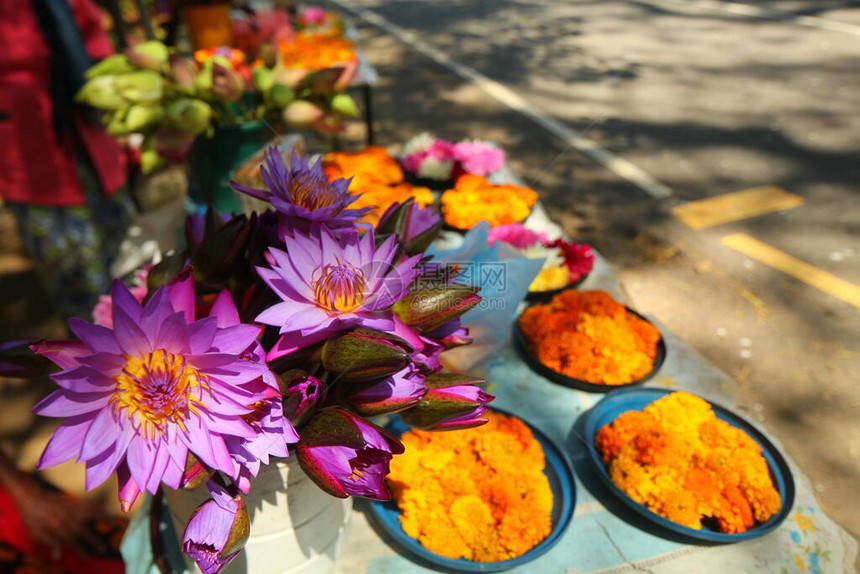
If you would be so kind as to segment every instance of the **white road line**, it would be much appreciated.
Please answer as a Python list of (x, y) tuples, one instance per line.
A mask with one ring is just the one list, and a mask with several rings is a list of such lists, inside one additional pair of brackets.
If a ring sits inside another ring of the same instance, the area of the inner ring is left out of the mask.
[(790, 12), (776, 11), (745, 4), (723, 0), (636, 0), (647, 4), (658, 5), (667, 3), (692, 8), (698, 8), (713, 11), (725, 12), (744, 17), (772, 20), (793, 23), (804, 26), (853, 35), (860, 36), (860, 25), (853, 24), (820, 17), (798, 15)]
[(482, 74), (474, 69), (458, 62), (423, 40), (415, 33), (393, 23), (373, 11), (347, 5), (338, 0), (332, 0), (332, 3), (375, 26), (476, 86), (504, 105), (526, 117), (553, 135), (590, 158), (657, 199), (669, 198), (673, 193), (671, 189), (634, 164), (613, 154), (579, 132), (568, 127), (562, 123), (539, 110), (514, 91)]

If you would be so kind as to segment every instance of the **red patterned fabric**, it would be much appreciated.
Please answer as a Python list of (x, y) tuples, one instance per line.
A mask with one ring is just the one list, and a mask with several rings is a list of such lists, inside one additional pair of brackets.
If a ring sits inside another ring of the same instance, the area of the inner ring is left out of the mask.
[(13, 501), (4, 490), (0, 487), (0, 572), (12, 574), (122, 574), (126, 571), (117, 547), (125, 524), (121, 522), (108, 523), (93, 525), (97, 532), (105, 538), (111, 548), (111, 555), (99, 558), (83, 559), (67, 549), (63, 551), (59, 560), (52, 561), (48, 550), (37, 545), (28, 534)]
[[(3, 149), (0, 155), (0, 171), (3, 175), (3, 184), (0, 188), (0, 196), (11, 202), (58, 207), (84, 204), (84, 192), (78, 179), (72, 137), (59, 137), (54, 128), (50, 87), (50, 52), (42, 33), (30, 0), (0, 0), (0, 128), (0, 141)], [(93, 163), (103, 188), (109, 195), (126, 183), (125, 159), (118, 144), (99, 126), (88, 125), (76, 117), (78, 134)], [(67, 0), (72, 8), (88, 52), (96, 60), (111, 54), (111, 44), (101, 25), (101, 14), (91, 0)]]

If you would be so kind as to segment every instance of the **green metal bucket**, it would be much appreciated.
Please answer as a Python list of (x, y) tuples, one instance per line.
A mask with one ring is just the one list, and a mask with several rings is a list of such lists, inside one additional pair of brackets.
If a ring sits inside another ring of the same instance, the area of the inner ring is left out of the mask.
[(234, 195), (234, 191), (230, 183), (232, 173), (248, 158), (260, 149), (273, 134), (270, 127), (264, 122), (255, 121), (234, 125), (217, 127), (211, 139), (204, 136), (197, 138), (187, 159), (189, 186), (189, 196), (199, 205), (209, 205), (222, 212), (240, 213), (241, 209)]

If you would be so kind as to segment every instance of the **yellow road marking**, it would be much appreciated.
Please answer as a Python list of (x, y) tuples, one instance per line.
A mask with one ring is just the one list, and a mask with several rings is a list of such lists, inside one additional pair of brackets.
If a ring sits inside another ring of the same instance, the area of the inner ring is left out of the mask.
[(837, 277), (803, 261), (789, 255), (760, 241), (743, 233), (738, 233), (722, 237), (722, 244), (798, 279), (829, 294), (860, 308), (860, 287)]
[(675, 216), (690, 227), (697, 230), (761, 215), (772, 212), (797, 207), (803, 203), (803, 198), (788, 192), (776, 186), (762, 186), (688, 203), (675, 207), (672, 211)]

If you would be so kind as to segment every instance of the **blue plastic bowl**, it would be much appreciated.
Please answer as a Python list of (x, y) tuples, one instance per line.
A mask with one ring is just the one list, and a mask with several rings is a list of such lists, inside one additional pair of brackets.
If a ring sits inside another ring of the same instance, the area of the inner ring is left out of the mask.
[(635, 501), (613, 482), (594, 444), (595, 435), (600, 428), (612, 422), (622, 413), (633, 410), (640, 410), (650, 403), (675, 391), (666, 389), (648, 388), (631, 388), (616, 390), (608, 394), (587, 413), (584, 427), (585, 439), (590, 459), (598, 476), (621, 501), (648, 521), (690, 539), (721, 543), (739, 542), (760, 537), (776, 529), (788, 515), (794, 502), (795, 486), (791, 472), (782, 454), (762, 433), (745, 420), (726, 409), (708, 401), (718, 418), (745, 432), (758, 443), (770, 470), (772, 480), (780, 495), (782, 503), (779, 511), (767, 521), (743, 533), (729, 534), (707, 529), (693, 529), (668, 520)]
[[(420, 561), (449, 571), (470, 572), (497, 572), (521, 566), (546, 553), (560, 540), (572, 519), (576, 498), (575, 485), (572, 471), (563, 454), (546, 436), (524, 420), (543, 448), (546, 461), (544, 472), (548, 479), (553, 496), (553, 506), (551, 516), (552, 530), (546, 539), (526, 553), (514, 559), (496, 562), (478, 562), (444, 557), (429, 551), (421, 545), (419, 541), (406, 534), (401, 527), (399, 519), (401, 513), (394, 501), (371, 501), (370, 508), (371, 517), (384, 531), (396, 547)], [(398, 438), (411, 429), (395, 416), (385, 429)], [(493, 411), (512, 416), (516, 416), (499, 409)]]

